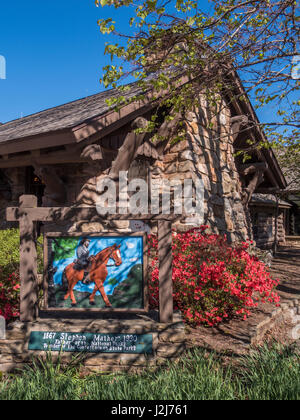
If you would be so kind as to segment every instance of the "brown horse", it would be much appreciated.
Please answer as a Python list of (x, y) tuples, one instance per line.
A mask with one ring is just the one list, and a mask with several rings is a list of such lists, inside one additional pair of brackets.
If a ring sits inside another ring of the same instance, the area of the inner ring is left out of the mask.
[[(95, 296), (97, 291), (100, 291), (103, 299), (107, 307), (111, 307), (112, 306), (105, 292), (103, 285), (108, 274), (107, 265), (109, 259), (112, 258), (114, 261), (116, 266), (120, 266), (122, 263), (121, 254), (119, 249), (121, 245), (114, 244), (113, 246), (106, 248), (97, 254), (90, 257), (90, 266), (89, 268), (90, 280), (95, 283), (94, 289), (89, 299), (91, 305), (95, 305)], [(65, 301), (70, 297), (72, 302), (72, 306), (75, 306), (77, 303), (74, 294), (73, 290), (75, 286), (78, 282), (83, 280), (84, 276), (84, 270), (75, 270), (74, 267), (75, 263), (73, 262), (65, 268), (63, 276), (65, 276), (68, 282), (68, 291), (64, 298)]]

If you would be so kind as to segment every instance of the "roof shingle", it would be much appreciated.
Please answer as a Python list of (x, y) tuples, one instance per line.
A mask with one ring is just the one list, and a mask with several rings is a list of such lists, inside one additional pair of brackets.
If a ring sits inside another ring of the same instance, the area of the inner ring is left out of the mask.
[[(107, 105), (106, 100), (120, 94), (117, 89), (112, 89), (88, 97), (42, 111), (35, 114), (0, 125), (0, 143), (23, 138), (71, 128), (83, 123), (95, 117), (100, 116), (109, 111), (110, 107)], [(141, 91), (136, 82), (130, 85), (130, 89), (126, 94), (128, 98), (140, 93)]]

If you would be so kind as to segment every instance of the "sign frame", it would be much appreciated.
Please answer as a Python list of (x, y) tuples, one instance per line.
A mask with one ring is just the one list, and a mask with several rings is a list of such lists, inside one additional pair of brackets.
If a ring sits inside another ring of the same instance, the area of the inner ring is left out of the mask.
[[(147, 232), (137, 232), (127, 231), (119, 232), (108, 230), (109, 231), (93, 232), (44, 232), (44, 243), (43, 247), (44, 257), (44, 268), (43, 283), (42, 285), (44, 294), (43, 303), (43, 309), (38, 310), (41, 314), (46, 313), (66, 313), (70, 314), (79, 313), (85, 314), (96, 313), (120, 313), (141, 314), (145, 314), (149, 312), (149, 300), (148, 277), (148, 273), (149, 269), (148, 265), (149, 261), (148, 254), (148, 247)], [(95, 237), (99, 238), (103, 237), (107, 238), (122, 237), (142, 237), (143, 243), (143, 273), (142, 271), (143, 279), (142, 289), (143, 299), (143, 308), (97, 308), (93, 307), (87, 308), (75, 308), (77, 307), (67, 308), (52, 307), (48, 305), (49, 297), (49, 269), (48, 240), (52, 238), (73, 238), (91, 238)]]
[(172, 224), (182, 219), (187, 217), (187, 214), (178, 215), (174, 214), (129, 214), (99, 215), (95, 206), (51, 207), (38, 207), (38, 201), (36, 196), (32, 195), (21, 195), (19, 198), (19, 207), (8, 207), (6, 210), (6, 219), (10, 222), (18, 222), (20, 230), (20, 279), (21, 283), (20, 292), (20, 318), (21, 322), (35, 322), (39, 316), (39, 282), (37, 268), (37, 237), (38, 225), (41, 221), (47, 230), (47, 224), (57, 225), (62, 222), (70, 224), (76, 223), (91, 222), (112, 223), (122, 221), (137, 220), (141, 220), (146, 222), (157, 223), (158, 233), (159, 295), (159, 322), (166, 324), (173, 322), (173, 292), (172, 269)]

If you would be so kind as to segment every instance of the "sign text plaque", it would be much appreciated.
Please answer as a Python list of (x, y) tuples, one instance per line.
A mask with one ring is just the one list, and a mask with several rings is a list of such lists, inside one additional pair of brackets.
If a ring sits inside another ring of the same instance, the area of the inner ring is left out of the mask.
[(116, 353), (139, 354), (152, 354), (153, 350), (153, 339), (152, 334), (135, 334), (101, 333), (50, 332), (50, 331), (36, 331), (31, 332), (28, 347), (29, 350), (55, 351), (70, 352), (104, 353)]

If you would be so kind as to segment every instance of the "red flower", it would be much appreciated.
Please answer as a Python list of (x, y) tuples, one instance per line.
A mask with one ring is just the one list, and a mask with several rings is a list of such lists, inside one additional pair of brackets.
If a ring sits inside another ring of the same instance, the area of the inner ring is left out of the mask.
[(1, 277), (0, 290), (0, 315), (4, 316), (7, 321), (19, 317), (19, 292), (20, 286), (18, 273), (13, 272), (11, 275), (7, 276), (0, 272)]
[[(273, 290), (279, 282), (272, 279), (266, 266), (255, 257), (248, 254), (249, 242), (244, 242), (239, 247), (233, 248), (227, 242), (224, 236), (205, 234), (206, 226), (183, 233), (174, 233), (172, 246), (173, 256), (173, 289), (174, 307), (181, 310), (186, 322), (196, 325), (203, 323), (212, 326), (235, 314), (242, 315), (245, 319), (249, 314), (249, 309), (256, 307), (259, 301), (264, 301), (264, 299), (278, 304), (279, 296)], [(149, 253), (152, 259), (151, 266), (151, 274), (149, 283), (150, 295), (150, 305), (157, 308), (159, 303), (158, 282), (159, 277), (157, 251), (158, 242), (155, 236), (149, 235), (150, 246)]]

